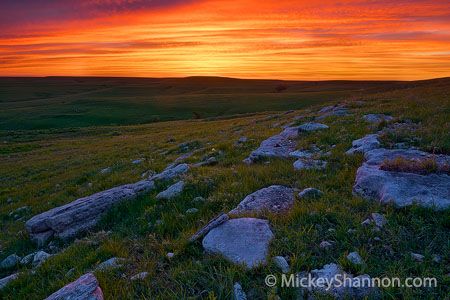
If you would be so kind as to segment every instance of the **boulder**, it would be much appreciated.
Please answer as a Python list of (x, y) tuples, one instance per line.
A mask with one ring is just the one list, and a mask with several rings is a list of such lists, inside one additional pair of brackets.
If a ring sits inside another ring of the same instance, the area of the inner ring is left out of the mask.
[(0, 290), (1, 290), (6, 287), (9, 283), (15, 280), (19, 277), (19, 273), (15, 273), (0, 279)]
[(299, 192), (298, 196), (303, 199), (310, 198), (318, 198), (322, 197), (324, 193), (321, 191), (315, 188), (305, 188), (305, 189), (300, 192)]
[[(299, 274), (299, 279), (311, 277), (316, 283), (321, 282), (324, 284), (312, 285), (308, 287), (303, 287), (303, 292), (307, 294), (305, 298), (310, 299), (314, 299), (314, 295), (318, 294), (322, 296), (330, 296), (336, 299), (364, 299), (368, 298), (373, 299), (378, 298), (378, 289), (374, 287), (368, 287), (367, 282), (371, 280), (369, 275), (362, 275), (355, 277), (343, 271), (339, 265), (333, 263), (331, 264), (324, 265), (322, 269), (318, 269), (312, 270), (308, 275), (307, 273)], [(340, 284), (344, 281), (343, 278), (345, 278), (345, 284)]]
[(296, 143), (294, 139), (298, 136), (298, 127), (287, 127), (280, 133), (269, 138), (265, 140), (260, 144), (259, 148), (255, 150), (251, 153), (249, 157), (244, 160), (245, 163), (250, 164), (262, 158), (272, 157), (285, 158), (289, 157), (289, 153), (295, 150), (296, 146)]
[(363, 164), (357, 171), (355, 183), (353, 189), (354, 193), (366, 199), (379, 201), (382, 203), (393, 203), (400, 207), (416, 204), (420, 206), (428, 207), (433, 209), (440, 210), (450, 207), (450, 176), (446, 174), (430, 173), (432, 174), (424, 175), (414, 173), (382, 170), (381, 166), (386, 160), (390, 160), (401, 157), (407, 160), (414, 160), (433, 159), (438, 166), (446, 165), (450, 164), (450, 156), (442, 155), (433, 155), (422, 151), (397, 149), (391, 150), (381, 148), (369, 151), (365, 155), (366, 160)]
[(104, 300), (103, 293), (95, 276), (91, 273), (87, 273), (75, 281), (65, 286), (48, 297), (46, 300), (64, 300), (68, 299), (73, 300)]
[(322, 160), (306, 159), (299, 159), (293, 163), (293, 166), (295, 170), (322, 170), (326, 168), (327, 164), (327, 162)]
[(11, 254), (3, 260), (0, 264), (0, 268), (5, 269), (13, 268), (14, 267), (20, 263), (21, 259), (22, 258), (15, 254)]
[(20, 262), (21, 265), (26, 265), (31, 264), (33, 260), (35, 255), (36, 255), (36, 252), (32, 252), (34, 253), (31, 253), (23, 257)]
[(170, 199), (174, 198), (181, 194), (183, 190), (185, 185), (184, 181), (180, 181), (170, 186), (165, 190), (159, 193), (156, 197), (156, 198), (160, 200), (165, 199), (169, 200)]
[(250, 214), (255, 214), (264, 212), (279, 213), (286, 212), (292, 208), (294, 204), (294, 192), (292, 188), (287, 187), (279, 185), (274, 185), (261, 189), (247, 196), (239, 203), (237, 207), (232, 210), (228, 213), (231, 216), (235, 215)]
[(369, 134), (360, 139), (354, 140), (352, 143), (352, 148), (350, 148), (347, 152), (346, 150), (346, 154), (351, 155), (357, 153), (363, 153), (363, 154), (371, 150), (376, 149), (381, 147), (381, 143), (378, 139), (378, 134)]
[(364, 120), (369, 123), (375, 123), (375, 124), (383, 122), (383, 121), (388, 122), (392, 121), (394, 118), (391, 116), (383, 114), (367, 114), (363, 116), (363, 118)]
[(39, 266), (50, 257), (51, 257), (51, 254), (49, 254), (44, 251), (37, 251), (33, 258), (32, 265), (33, 267), (37, 267)]
[(247, 300), (246, 294), (245, 293), (242, 288), (242, 286), (238, 283), (236, 282), (233, 287), (233, 300)]
[(273, 261), (278, 268), (284, 273), (288, 273), (290, 270), (289, 264), (288, 263), (286, 259), (282, 256), (275, 256), (274, 258), (273, 256)]
[(298, 131), (301, 132), (309, 132), (321, 130), (327, 129), (329, 128), (327, 125), (319, 123), (310, 122), (302, 124), (298, 127)]
[(267, 220), (251, 218), (241, 218), (237, 219), (232, 219), (212, 229), (204, 238), (202, 244), (205, 250), (210, 253), (223, 255), (227, 259), (233, 263), (238, 264), (242, 264), (248, 268), (253, 268), (261, 264), (266, 264), (266, 257), (267, 259), (269, 245), (274, 236)]

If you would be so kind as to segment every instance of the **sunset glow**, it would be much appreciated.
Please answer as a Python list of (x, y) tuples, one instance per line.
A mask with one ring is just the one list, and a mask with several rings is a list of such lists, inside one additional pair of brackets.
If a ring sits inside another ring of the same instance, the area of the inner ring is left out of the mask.
[(219, 0), (177, 1), (106, 0), (16, 1), (7, 0), (0, 3), (0, 76), (45, 76), (54, 75), (77, 76), (130, 76), (163, 77), (202, 75), (225, 76), (247, 78), (270, 78), (314, 80), (321, 79), (402, 79), (407, 80), (450, 76), (450, 1), (388, 1), (353, 0), (335, 1), (303, 1), (283, 0), (271, 1), (243, 0), (239, 1)]

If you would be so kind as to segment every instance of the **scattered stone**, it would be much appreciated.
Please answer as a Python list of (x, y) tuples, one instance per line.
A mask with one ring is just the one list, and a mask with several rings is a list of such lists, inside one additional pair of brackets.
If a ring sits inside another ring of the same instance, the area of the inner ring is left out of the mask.
[(394, 118), (391, 116), (383, 114), (366, 114), (368, 115), (364, 115), (363, 118), (366, 122), (371, 123), (391, 122)]
[(8, 204), (14, 203), (13, 202), (13, 200), (10, 196), (9, 199), (8, 197), (6, 201), (7, 203)]
[(251, 218), (241, 218), (237, 219), (232, 219), (212, 229), (204, 238), (202, 244), (206, 251), (215, 254), (220, 254), (230, 261), (237, 264), (242, 264), (248, 268), (252, 268), (262, 264), (266, 264), (266, 258), (268, 254), (268, 249), (270, 242), (274, 236), (267, 220)]
[(210, 157), (205, 160), (200, 162), (199, 162), (195, 164), (193, 164), (194, 167), (198, 167), (205, 166), (214, 165), (218, 163), (218, 161), (216, 157)]
[(327, 164), (327, 162), (322, 160), (308, 160), (300, 159), (296, 161), (293, 164), (295, 170), (322, 170), (326, 168)]
[(309, 132), (321, 130), (327, 129), (329, 128), (327, 125), (319, 123), (310, 122), (302, 124), (298, 128), (299, 132)]
[(22, 258), (15, 254), (11, 254), (3, 260), (0, 264), (0, 268), (5, 269), (13, 268), (14, 267), (20, 263), (21, 259)]
[(107, 174), (111, 173), (112, 169), (111, 167), (106, 167), (108, 168), (105, 168), (101, 170), (100, 171), (101, 174)]
[(205, 198), (204, 198), (200, 196), (196, 197), (192, 200), (192, 201), (196, 203), (202, 203), (206, 201)]
[(432, 261), (435, 263), (439, 263), (437, 264), (441, 263), (442, 259), (442, 257), (438, 255), (434, 254), (432, 257)]
[(191, 208), (187, 210), (186, 209), (186, 214), (194, 214), (198, 212), (199, 210), (196, 208)]
[[(355, 277), (343, 271), (339, 265), (333, 263), (331, 264), (324, 265), (322, 269), (318, 269), (312, 270), (308, 275), (307, 273), (299, 274), (300, 279), (310, 276), (316, 282), (329, 282), (331, 285), (325, 284), (321, 286), (317, 285), (313, 285), (303, 290), (309, 295), (306, 295), (308, 299), (314, 298), (314, 294), (327, 295), (337, 299), (365, 299), (368, 297), (375, 297), (378, 293), (378, 289), (373, 287), (369, 287), (362, 282), (369, 283), (371, 279), (369, 275), (362, 275)], [(342, 283), (335, 278), (346, 278), (346, 285), (340, 284)]]
[(0, 290), (1, 290), (6, 287), (9, 283), (15, 280), (19, 277), (19, 273), (15, 273), (0, 279)]
[(145, 160), (142, 158), (134, 160), (133, 159), (132, 164), (140, 164)]
[(400, 207), (415, 204), (437, 210), (441, 210), (450, 207), (450, 176), (446, 174), (430, 173), (432, 174), (424, 175), (414, 173), (382, 170), (381, 167), (386, 160), (393, 160), (397, 158), (403, 158), (407, 160), (417, 160), (432, 159), (439, 166), (450, 165), (450, 156), (442, 155), (434, 155), (424, 152), (416, 150), (406, 150), (398, 149), (390, 150), (381, 148), (369, 151), (365, 155), (366, 162), (357, 170), (356, 179), (353, 189), (354, 193), (366, 199), (373, 200), (377, 200), (383, 203), (393, 203)]
[(180, 181), (170, 186), (165, 190), (159, 193), (156, 197), (156, 199), (160, 200), (165, 199), (169, 200), (176, 197), (182, 193), (185, 185), (184, 181)]
[(130, 277), (130, 280), (134, 281), (139, 280), (143, 280), (150, 274), (147, 272), (142, 272), (137, 274), (136, 274)]
[(125, 260), (124, 258), (113, 257), (99, 264), (95, 269), (97, 271), (104, 271), (110, 269), (116, 269), (122, 267)]
[(103, 300), (104, 298), (103, 293), (95, 276), (91, 273), (87, 273), (75, 281), (65, 286), (56, 292), (49, 296), (46, 300), (62, 300), (66, 299), (75, 300), (87, 300), (85, 299), (94, 300)]
[(371, 219), (367, 219), (365, 220), (360, 224), (364, 226), (370, 226), (368, 225), (372, 224), (372, 220)]
[(333, 244), (330, 242), (326, 241), (322, 241), (319, 246), (322, 249), (329, 249), (333, 247)]
[(342, 116), (346, 116), (350, 115), (349, 111), (348, 110), (344, 105), (340, 104), (339, 105), (329, 106), (327, 106), (323, 108), (319, 111), (320, 116), (315, 119), (317, 120), (321, 120), (327, 118), (325, 117), (333, 116), (337, 116), (341, 117)]
[(425, 257), (423, 255), (416, 253), (411, 252), (411, 258), (416, 261), (419, 262), (423, 262), (423, 261)]
[(305, 199), (310, 198), (318, 198), (322, 197), (324, 193), (321, 191), (315, 188), (307, 188), (298, 193), (299, 198)]
[(225, 213), (221, 213), (220, 215), (211, 220), (208, 224), (203, 227), (192, 236), (188, 241), (193, 242), (207, 234), (209, 231), (225, 222), (229, 220), (229, 216)]
[(160, 173), (152, 176), (151, 178), (150, 176), (150, 180), (161, 181), (167, 181), (186, 173), (189, 171), (189, 165), (185, 163), (181, 164), (179, 164), (174, 166), (170, 166)]
[(38, 267), (39, 266), (49, 258), (51, 257), (51, 255), (43, 251), (38, 251), (34, 256), (32, 263), (33, 268), (34, 267)]
[(347, 260), (352, 263), (356, 265), (362, 265), (364, 262), (360, 255), (356, 252), (352, 252), (347, 255)]
[(234, 285), (233, 289), (234, 291), (233, 300), (247, 300), (247, 298), (245, 292), (243, 290), (241, 285), (237, 282)]
[(354, 140), (352, 143), (352, 148), (350, 148), (347, 152), (346, 150), (346, 154), (351, 155), (357, 153), (363, 153), (363, 154), (371, 150), (376, 149), (381, 147), (381, 143), (378, 139), (378, 134), (369, 134), (360, 139)]
[(282, 256), (275, 256), (274, 258), (273, 256), (273, 261), (278, 268), (284, 273), (288, 273), (290, 270), (289, 264), (288, 263), (286, 259)]
[(237, 142), (238, 144), (242, 144), (247, 142), (248, 140), (248, 138), (244, 136), (243, 136), (239, 138)]
[(166, 257), (170, 259), (173, 258), (175, 254), (171, 252), (168, 252), (166, 256), (168, 256)]
[(273, 157), (285, 158), (289, 157), (289, 153), (295, 151), (296, 143), (294, 139), (298, 136), (298, 127), (287, 127), (280, 133), (269, 138), (265, 140), (260, 144), (259, 148), (255, 150), (251, 153), (249, 157), (244, 160), (244, 163), (250, 164), (262, 158)]
[(34, 253), (31, 253), (25, 256), (20, 260), (20, 264), (23, 265), (27, 265), (32, 263), (34, 259), (34, 257), (36, 254), (36, 252), (32, 252)]
[(381, 228), (388, 223), (384, 215), (377, 213), (372, 213), (371, 215), (372, 219), (377, 227)]
[(358, 231), (355, 229), (348, 229), (347, 233), (352, 234), (356, 233)]
[(51, 238), (53, 237), (54, 233), (54, 232), (50, 230), (44, 232), (35, 234), (31, 236), (31, 241), (32, 241), (40, 248), (44, 247)]
[(374, 237), (373, 240), (379, 242), (381, 242), (383, 240), (379, 237)]
[(261, 213), (266, 211), (274, 213), (280, 213), (285, 212), (289, 210), (293, 207), (295, 199), (293, 189), (288, 187), (277, 185), (274, 185), (261, 189), (247, 196), (239, 203), (237, 207), (229, 212), (230, 216), (236, 215), (257, 213)]
[(289, 157), (295, 158), (298, 159), (302, 158), (307, 159), (309, 159), (313, 157), (314, 153), (310, 152), (312, 151), (302, 150), (296, 150), (294, 151), (289, 153)]

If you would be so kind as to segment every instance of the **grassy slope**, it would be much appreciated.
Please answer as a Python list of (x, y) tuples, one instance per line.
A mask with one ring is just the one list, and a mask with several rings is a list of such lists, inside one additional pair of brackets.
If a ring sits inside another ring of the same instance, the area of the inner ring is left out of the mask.
[[(122, 78), (66, 78), (51, 77), (47, 78), (0, 78), (0, 130), (61, 128), (109, 125), (139, 124), (171, 120), (192, 119), (194, 115), (201, 118), (226, 116), (237, 114), (267, 111), (278, 111), (303, 108), (313, 103), (318, 103), (355, 94), (359, 94), (375, 88), (388, 87), (399, 83), (389, 82), (357, 82), (347, 81), (305, 82), (266, 80), (245, 80), (225, 78), (201, 77), (156, 79)], [(278, 94), (275, 88), (281, 84), (288, 88)]]
[[(241, 201), (245, 195), (270, 184), (283, 184), (299, 188), (314, 186), (325, 192), (325, 197), (314, 201), (297, 201), (295, 209), (287, 215), (270, 217), (276, 237), (270, 248), (271, 255), (289, 255), (293, 272), (310, 270), (331, 262), (340, 262), (349, 272), (403, 278), (409, 276), (438, 277), (438, 289), (385, 289), (382, 294), (387, 298), (444, 299), (449, 292), (448, 266), (450, 245), (449, 236), (450, 221), (448, 212), (432, 212), (419, 208), (395, 209), (352, 196), (351, 191), (355, 173), (362, 160), (361, 156), (349, 157), (342, 154), (354, 140), (373, 130), (361, 121), (360, 115), (369, 112), (390, 113), (400, 119), (410, 119), (421, 124), (415, 145), (429, 151), (450, 153), (450, 101), (448, 80), (421, 83), (408, 88), (365, 96), (366, 105), (350, 104), (355, 115), (343, 118), (329, 118), (324, 121), (331, 129), (299, 138), (299, 147), (315, 143), (326, 150), (335, 143), (327, 170), (294, 172), (291, 161), (272, 160), (270, 164), (244, 165), (240, 161), (264, 139), (280, 131), (274, 124), (291, 122), (294, 116), (305, 115), (307, 120), (311, 112), (299, 111), (289, 114), (266, 113), (224, 120), (202, 121), (180, 121), (121, 127), (106, 127), (51, 131), (9, 133), (1, 138), (9, 142), (0, 146), (1, 164), (0, 219), (3, 225), (0, 234), (1, 258), (15, 252), (22, 256), (34, 250), (24, 231), (24, 221), (33, 215), (89, 194), (120, 184), (139, 180), (140, 174), (148, 169), (159, 170), (180, 155), (177, 144), (196, 140), (204, 149), (189, 160), (195, 163), (204, 155), (221, 150), (225, 153), (217, 166), (195, 169), (187, 177), (188, 189), (174, 201), (157, 202), (153, 193), (134, 202), (122, 204), (107, 215), (97, 229), (112, 230), (110, 235), (89, 234), (86, 238), (66, 246), (65, 250), (45, 263), (34, 275), (25, 275), (1, 292), (0, 296), (9, 299), (41, 299), (91, 269), (98, 263), (112, 256), (126, 257), (130, 261), (122, 270), (96, 273), (107, 299), (114, 298), (128, 299), (183, 298), (191, 297), (229, 299), (234, 281), (239, 281), (254, 298), (265, 298), (278, 293), (282, 299), (294, 298), (296, 290), (264, 287), (264, 276), (278, 272), (273, 264), (251, 271), (244, 271), (241, 267), (232, 265), (220, 258), (204, 255), (200, 244), (187, 245), (186, 238), (221, 211), (228, 211)], [(372, 212), (383, 212), (390, 222), (380, 234), (359, 225)], [(345, 263), (346, 253), (358, 250), (368, 264), (358, 271)], [(132, 275), (141, 271), (151, 272), (149, 278), (142, 282), (131, 283), (120, 274)], [(27, 204), (31, 207), (22, 220), (15, 220), (8, 213)], [(318, 246), (322, 240), (336, 241), (333, 251), (322, 251)], [(409, 255), (410, 251), (425, 254), (426, 260), (421, 264), (413, 262)], [(251, 139), (243, 148), (234, 147), (234, 142), (243, 134)], [(405, 140), (411, 133), (387, 137), (386, 142)], [(431, 261), (431, 254), (440, 254), (444, 261), (438, 265)], [(99, 169), (113, 166), (113, 174), (101, 175)], [(192, 207), (200, 208), (196, 215), (185, 215), (185, 210)], [(191, 202), (195, 196), (203, 196), (208, 200), (202, 204)], [(147, 158), (142, 165), (131, 165), (131, 159)], [(166, 259), (166, 252), (175, 252), (175, 259)], [(64, 275), (72, 268), (76, 269), (71, 276)], [(157, 218), (165, 222), (161, 225), (154, 225)], [(353, 235), (346, 232), (351, 228), (358, 230)], [(382, 242), (373, 241), (374, 236), (380, 237)], [(7, 197), (13, 198), (13, 203), (7, 204)], [(1, 271), (0, 278), (11, 272)]]

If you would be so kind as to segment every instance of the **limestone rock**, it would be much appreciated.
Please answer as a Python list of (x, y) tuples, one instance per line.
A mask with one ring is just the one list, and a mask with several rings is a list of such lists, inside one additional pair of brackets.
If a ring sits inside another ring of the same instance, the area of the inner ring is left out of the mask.
[(299, 159), (293, 163), (294, 169), (297, 170), (322, 170), (326, 168), (327, 164), (327, 162), (322, 160), (312, 160), (314, 159), (307, 160), (303, 159)]
[(346, 116), (350, 115), (350, 114), (348, 110), (344, 105), (340, 104), (339, 105), (329, 106), (323, 107), (319, 112), (320, 116), (317, 117), (316, 120), (321, 120), (327, 118), (325, 117), (334, 116)]
[(150, 274), (147, 272), (142, 272), (137, 274), (136, 274), (130, 277), (130, 280), (134, 281), (139, 280), (143, 280)]
[(103, 293), (95, 276), (91, 273), (87, 273), (75, 281), (65, 286), (56, 292), (49, 296), (46, 300), (68, 300), (66, 299), (75, 300), (104, 300)]
[(186, 209), (186, 214), (194, 214), (198, 212), (198, 209), (196, 208), (191, 208), (187, 210)]
[(376, 149), (381, 147), (381, 143), (378, 139), (378, 135), (376, 134), (369, 134), (360, 139), (354, 140), (352, 143), (352, 148), (351, 148), (345, 153), (349, 155), (357, 153), (363, 153), (363, 154), (371, 150)]
[(14, 267), (20, 263), (21, 259), (22, 258), (15, 254), (11, 254), (3, 260), (0, 264), (0, 268), (5, 269), (13, 268)]
[(32, 252), (34, 253), (31, 253), (23, 257), (20, 262), (21, 265), (27, 265), (31, 263), (32, 263), (33, 260), (35, 255), (36, 255), (36, 252)]
[(183, 190), (185, 185), (184, 181), (180, 181), (170, 186), (165, 190), (159, 193), (156, 197), (156, 198), (160, 200), (163, 199), (171, 199), (176, 197), (181, 194)]
[(299, 195), (298, 193), (299, 198), (318, 198), (322, 197), (324, 193), (321, 191), (315, 188), (306, 188), (300, 192), (299, 191)]
[(347, 260), (352, 263), (356, 265), (362, 265), (364, 262), (360, 255), (356, 252), (352, 252), (347, 255)]
[(305, 158), (308, 159), (313, 157), (314, 153), (310, 152), (312, 151), (304, 150), (296, 150), (294, 151), (289, 153), (289, 157), (295, 158), (297, 159), (301, 158)]
[(15, 273), (0, 279), (0, 290), (1, 290), (6, 287), (9, 283), (15, 280), (19, 277), (19, 273)]
[(283, 186), (277, 185), (273, 185), (268, 187), (261, 189), (247, 196), (239, 203), (237, 207), (229, 212), (229, 215), (233, 215), (259, 213), (267, 211), (269, 212), (276, 213), (286, 212), (292, 208), (294, 204), (294, 194), (293, 189)]
[(371, 217), (377, 227), (381, 228), (388, 223), (384, 215), (377, 213), (373, 213), (372, 212)]
[(186, 173), (189, 171), (189, 165), (185, 163), (181, 164), (179, 164), (174, 166), (170, 166), (160, 173), (156, 174), (151, 177), (150, 176), (150, 180), (161, 181), (167, 181)]
[(289, 264), (283, 256), (275, 256), (274, 258), (273, 256), (273, 261), (278, 268), (284, 273), (288, 273), (290, 270)]
[(319, 246), (322, 249), (329, 249), (333, 247), (333, 244), (330, 242), (326, 241), (322, 241)]
[(95, 269), (97, 271), (104, 271), (110, 269), (116, 269), (122, 267), (123, 264), (125, 260), (124, 258), (113, 257), (99, 264)]
[(319, 123), (310, 122), (302, 124), (298, 128), (299, 132), (309, 132), (321, 130), (327, 129), (329, 128), (327, 125)]
[(229, 220), (229, 216), (225, 213), (221, 213), (220, 215), (211, 220), (208, 224), (203, 227), (192, 236), (189, 240), (191, 242), (195, 241), (200, 238), (207, 234), (210, 230)]
[(49, 254), (43, 251), (37, 251), (33, 258), (32, 265), (33, 267), (37, 267), (39, 266), (50, 257), (51, 257), (51, 254)]
[(237, 282), (234, 284), (233, 291), (233, 300), (247, 300), (246, 294), (245, 293), (242, 288), (242, 286), (238, 283)]
[(400, 207), (411, 205), (415, 203), (418, 205), (438, 210), (445, 209), (450, 207), (450, 176), (446, 174), (440, 174), (434, 173), (426, 175), (405, 172), (389, 171), (382, 170), (381, 166), (385, 160), (391, 160), (400, 157), (410, 160), (431, 159), (435, 160), (437, 165), (450, 164), (450, 156), (440, 155), (432, 155), (428, 153), (416, 150), (404, 150), (400, 149), (390, 150), (381, 148), (369, 151), (365, 155), (366, 162), (357, 170), (355, 184), (353, 188), (354, 193), (362, 197), (367, 199), (380, 201), (382, 203), (393, 203)]
[(215, 254), (220, 254), (230, 261), (237, 264), (243, 264), (248, 268), (252, 268), (262, 264), (266, 264), (266, 260), (268, 253), (269, 244), (274, 236), (270, 228), (267, 220), (251, 218), (241, 218), (239, 219), (232, 219), (212, 229), (205, 237), (202, 242), (204, 249), (208, 252)]
[(423, 262), (424, 258), (426, 258), (422, 255), (417, 253), (412, 253), (411, 251), (411, 258), (416, 261), (419, 262)]
[(380, 123), (384, 121), (387, 122), (392, 121), (394, 118), (391, 116), (383, 114), (367, 114), (363, 116), (363, 118), (364, 120), (369, 123)]

